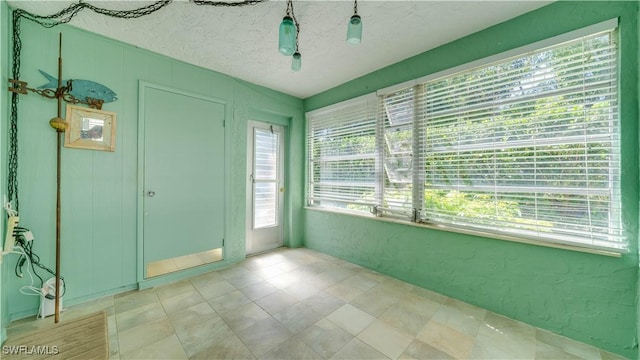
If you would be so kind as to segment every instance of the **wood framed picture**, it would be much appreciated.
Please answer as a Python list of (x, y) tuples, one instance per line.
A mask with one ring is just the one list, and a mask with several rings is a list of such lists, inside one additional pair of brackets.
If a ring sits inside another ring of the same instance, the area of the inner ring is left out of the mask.
[(106, 151), (115, 151), (116, 117), (117, 113), (72, 105), (67, 105), (66, 112), (66, 119), (68, 127), (65, 133), (65, 147)]

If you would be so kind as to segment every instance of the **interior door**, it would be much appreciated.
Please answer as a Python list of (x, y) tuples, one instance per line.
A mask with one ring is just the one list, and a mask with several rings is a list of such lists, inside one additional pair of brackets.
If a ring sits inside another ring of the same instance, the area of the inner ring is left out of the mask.
[(283, 236), (284, 192), (285, 191), (283, 162), (284, 156), (284, 127), (256, 122), (250, 122), (248, 138), (248, 171), (249, 175), (247, 187), (248, 191), (247, 234), (246, 251), (248, 255), (257, 253), (283, 246)]
[(149, 86), (144, 86), (141, 91), (143, 114), (140, 120), (144, 122), (143, 191), (143, 253), (145, 268), (151, 262), (204, 252), (222, 247), (224, 232), (224, 138), (225, 104), (216, 101), (171, 89)]

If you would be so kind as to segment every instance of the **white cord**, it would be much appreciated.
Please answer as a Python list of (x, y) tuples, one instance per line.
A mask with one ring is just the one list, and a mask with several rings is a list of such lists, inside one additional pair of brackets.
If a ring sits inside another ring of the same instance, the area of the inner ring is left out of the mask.
[(21, 255), (25, 257), (27, 262), (26, 267), (31, 283), (30, 285), (25, 285), (20, 288), (20, 293), (27, 295), (38, 296), (43, 295), (42, 289), (33, 286), (34, 284), (34, 279), (33, 275), (30, 270), (31, 266), (31, 260), (26, 254), (23, 248), (19, 246), (14, 246), (13, 251), (9, 252)]
[(7, 212), (8, 216), (17, 216), (17, 211), (13, 209), (12, 208), (11, 202), (5, 202), (4, 208)]
[[(23, 248), (19, 246), (14, 246), (13, 251), (9, 252), (24, 256), (27, 262), (27, 272), (30, 278), (31, 284), (29, 285), (22, 286), (19, 291), (24, 295), (37, 296), (43, 296), (43, 289), (40, 289), (33, 286), (34, 282), (34, 277), (30, 270), (31, 266), (31, 260), (26, 254)], [(42, 302), (41, 300), (36, 318), (39, 318), (42, 313)]]

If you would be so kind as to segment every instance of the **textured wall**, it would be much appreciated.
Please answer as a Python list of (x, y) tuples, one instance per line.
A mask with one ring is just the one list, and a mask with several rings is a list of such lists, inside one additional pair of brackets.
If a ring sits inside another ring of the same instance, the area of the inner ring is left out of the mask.
[[(137, 282), (137, 221), (136, 217), (138, 170), (137, 158), (138, 144), (138, 82), (142, 80), (220, 99), (227, 102), (225, 165), (226, 186), (225, 261), (215, 264), (215, 268), (241, 260), (245, 255), (245, 229), (246, 199), (245, 195), (247, 114), (249, 109), (258, 109), (263, 112), (279, 114), (291, 121), (292, 159), (288, 182), (297, 184), (287, 198), (290, 218), (299, 219), (302, 197), (302, 163), (298, 154), (302, 154), (302, 100), (243, 82), (222, 74), (207, 70), (66, 26), (49, 30), (23, 20), (22, 79), (35, 87), (46, 82), (37, 69), (56, 75), (58, 32), (63, 31), (63, 78), (88, 79), (106, 85), (117, 93), (119, 98), (116, 102), (105, 104), (104, 109), (118, 113), (116, 151), (112, 153), (64, 148), (62, 152), (62, 271), (68, 285), (65, 305), (134, 287)], [(21, 224), (30, 228), (36, 236), (35, 250), (46, 264), (53, 267), (55, 250), (55, 134), (47, 123), (56, 111), (56, 102), (31, 94), (21, 97), (19, 117), (20, 205)], [(10, 274), (8, 284), (3, 290), (3, 297), (8, 297), (9, 312), (13, 318), (35, 313), (39, 299), (19, 294), (17, 289), (26, 282)], [(288, 235), (290, 239), (301, 239), (300, 226), (292, 226)], [(16, 264), (14, 258), (9, 258), (10, 266)], [(155, 285), (162, 281), (155, 280), (147, 285)], [(181, 119), (175, 119), (177, 127)]]
[(633, 258), (627, 257), (621, 259), (445, 232), (353, 216), (347, 216), (306, 209), (305, 246), (348, 260), (369, 268), (534, 325), (635, 358), (635, 302), (637, 274)]
[(638, 2), (615, 2), (559, 2), (408, 59), (305, 100), (305, 112), (314, 109), (371, 92), (384, 87), (412, 79), (616, 17), (620, 19), (619, 27), (621, 52), (620, 110), (621, 122), (623, 220), (631, 252), (616, 258), (511, 242), (391, 223), (371, 218), (340, 215), (314, 210), (305, 210), (305, 246), (319, 250), (508, 316), (633, 358), (637, 358), (638, 219)]

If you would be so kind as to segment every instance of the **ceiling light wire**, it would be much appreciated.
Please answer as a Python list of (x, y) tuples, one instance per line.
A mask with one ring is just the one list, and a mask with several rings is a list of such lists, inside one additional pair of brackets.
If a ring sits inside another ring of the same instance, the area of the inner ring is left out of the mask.
[(300, 26), (294, 13), (293, 4), (293, 0), (288, 0), (288, 5), (287, 12), (290, 8), (290, 15), (294, 22), (296, 28), (295, 47), (295, 51), (292, 57), (292, 64), (291, 69), (294, 71), (300, 71), (301, 67), (301, 54), (299, 51), (299, 42)]
[(293, 2), (292, 0), (288, 0), (290, 4), (290, 8), (291, 12), (290, 13), (296, 27), (296, 45), (295, 43), (296, 48), (295, 51), (298, 52), (299, 48), (299, 40), (300, 26), (298, 21), (296, 17), (295, 16), (293, 6)]
[(238, 7), (255, 5), (261, 3), (268, 1), (269, 0), (247, 0), (236, 2), (215, 1), (203, 0), (189, 0), (197, 5), (205, 5), (223, 7)]

